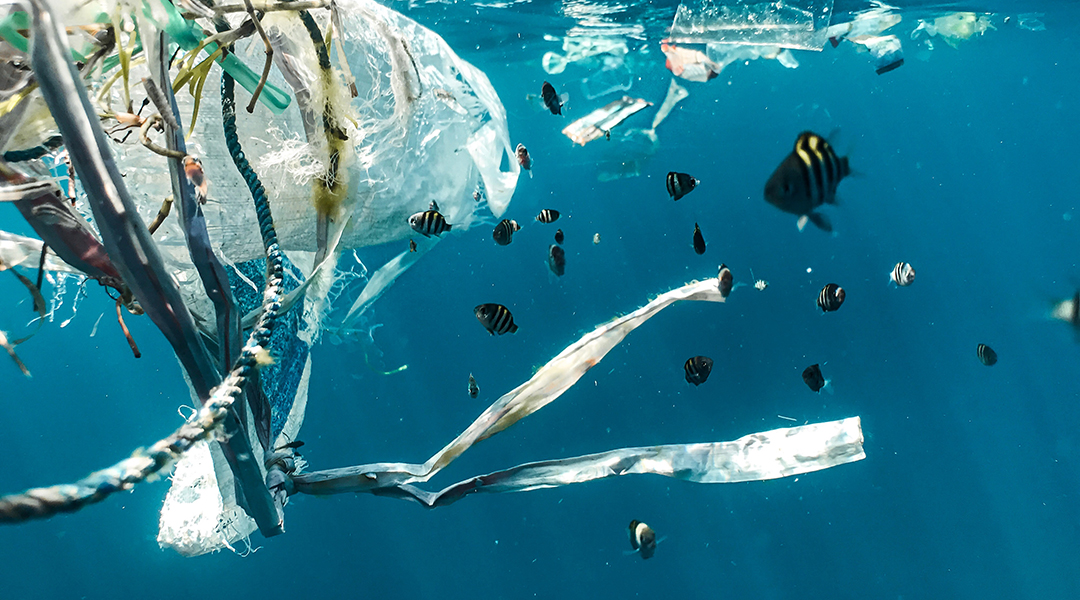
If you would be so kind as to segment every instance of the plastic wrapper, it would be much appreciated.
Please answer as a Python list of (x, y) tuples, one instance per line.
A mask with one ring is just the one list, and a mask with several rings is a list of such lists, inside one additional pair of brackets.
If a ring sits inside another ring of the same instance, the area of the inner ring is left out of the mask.
[(776, 0), (769, 2), (738, 0), (688, 0), (678, 6), (669, 38), (676, 43), (709, 43), (743, 45), (765, 45), (807, 50), (822, 50), (827, 40), (827, 31), (832, 13), (833, 0)]
[(569, 137), (574, 143), (582, 145), (606, 135), (610, 135), (610, 130), (632, 115), (653, 104), (644, 100), (623, 96), (620, 100), (613, 101), (601, 108), (593, 111), (584, 117), (576, 120), (562, 130), (563, 134)]

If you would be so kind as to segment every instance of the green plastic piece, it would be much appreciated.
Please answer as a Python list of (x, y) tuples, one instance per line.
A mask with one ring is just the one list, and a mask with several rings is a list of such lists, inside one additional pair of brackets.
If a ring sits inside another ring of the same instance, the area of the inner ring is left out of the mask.
[[(25, 53), (29, 52), (28, 39), (19, 32), (19, 30), (29, 29), (30, 22), (27, 13), (21, 11), (17, 11), (10, 14), (0, 22), (0, 38), (2, 38), (20, 51)], [(74, 60), (78, 62), (86, 62), (86, 57), (82, 54), (71, 48), (71, 53)]]
[[(183, 18), (171, 3), (158, 0), (168, 16), (168, 23), (162, 24), (157, 22), (146, 0), (143, 1), (143, 14), (160, 28), (166, 31), (172, 39), (184, 49), (189, 51), (197, 47), (206, 36), (194, 23)], [(254, 93), (260, 78), (231, 52), (218, 62), (236, 81), (250, 93)], [(266, 83), (258, 100), (276, 114), (282, 113), (290, 104), (291, 98), (287, 93), (270, 83)], [(217, 44), (209, 44), (203, 50), (212, 55), (217, 49)]]

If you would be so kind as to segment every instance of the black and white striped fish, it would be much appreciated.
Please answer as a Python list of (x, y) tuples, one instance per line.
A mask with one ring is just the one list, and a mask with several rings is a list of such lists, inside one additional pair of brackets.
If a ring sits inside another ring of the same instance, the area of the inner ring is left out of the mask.
[(565, 251), (558, 245), (552, 244), (549, 248), (548, 261), (549, 269), (557, 276), (563, 276), (565, 272), (566, 261), (565, 256)]
[(817, 306), (825, 312), (829, 312), (838, 310), (844, 302), (846, 295), (845, 291), (838, 285), (834, 283), (829, 283), (822, 288), (817, 300)]
[(898, 262), (894, 267), (890, 274), (890, 281), (898, 286), (903, 287), (911, 285), (915, 279), (915, 269), (909, 263), (903, 262)]
[(847, 157), (839, 157), (826, 139), (812, 132), (806, 131), (798, 136), (793, 150), (780, 164), (766, 183), (764, 195), (767, 201), (781, 210), (799, 216), (798, 225), (801, 232), (808, 220), (823, 230), (831, 233), (832, 227), (828, 219), (815, 210), (824, 204), (836, 204), (836, 190), (840, 181), (851, 173)]
[(693, 237), (693, 247), (695, 252), (699, 255), (703, 255), (706, 249), (706, 245), (702, 234), (698, 224), (696, 222)]
[(695, 356), (686, 360), (684, 366), (685, 378), (687, 382), (696, 386), (706, 382), (711, 372), (713, 365), (713, 360), (705, 356)]
[(688, 174), (676, 172), (668, 172), (666, 179), (666, 185), (669, 195), (676, 201), (677, 201), (695, 189), (696, 185), (700, 182)]
[(468, 381), (468, 395), (472, 398), (477, 398), (479, 393), (479, 388), (474, 376), (470, 373)]
[(562, 230), (558, 229), (555, 234), (554, 238), (556, 242), (557, 243), (561, 245), (564, 241), (564, 234)]
[(654, 554), (658, 543), (654, 530), (646, 524), (637, 520), (632, 520), (629, 525), (629, 532), (631, 547), (634, 551), (640, 553), (643, 559), (651, 558)]
[(474, 308), (474, 313), (479, 321), (491, 335), (499, 334), (512, 333), (516, 332), (518, 328), (509, 309), (503, 305), (494, 303), (481, 304)]
[(438, 211), (433, 210), (429, 210), (412, 215), (409, 219), (409, 223), (413, 230), (427, 237), (434, 235), (438, 236), (444, 232), (450, 231), (452, 227)]
[(542, 209), (536, 219), (538, 221), (545, 224), (549, 224), (554, 222), (559, 219), (560, 215), (559, 211), (552, 209)]
[(977, 346), (977, 356), (981, 363), (986, 366), (992, 366), (997, 363), (998, 358), (995, 351), (985, 344), (979, 343)]
[(493, 237), (496, 243), (500, 245), (508, 245), (511, 243), (513, 233), (520, 230), (520, 226), (515, 220), (504, 219), (494, 228)]

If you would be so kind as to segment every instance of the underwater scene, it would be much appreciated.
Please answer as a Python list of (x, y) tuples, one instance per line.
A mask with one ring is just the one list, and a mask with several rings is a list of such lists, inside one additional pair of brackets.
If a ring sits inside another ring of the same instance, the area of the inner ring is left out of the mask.
[(836, 0), (490, 1), (295, 0), (0, 0), (0, 441), (6, 453), (0, 500), (0, 600), (151, 598), (693, 598), (1068, 599), (1080, 594), (1080, 198), (1076, 184), (1080, 114), (1080, 4), (1067, 0), (953, 2)]

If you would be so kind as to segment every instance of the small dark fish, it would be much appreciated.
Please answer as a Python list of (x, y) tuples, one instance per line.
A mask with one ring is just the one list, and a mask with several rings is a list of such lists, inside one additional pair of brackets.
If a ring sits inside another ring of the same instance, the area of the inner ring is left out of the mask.
[(912, 284), (915, 279), (915, 270), (909, 263), (903, 262), (898, 262), (894, 267), (890, 275), (890, 280), (898, 286), (905, 287)]
[(488, 303), (479, 305), (474, 308), (474, 313), (479, 321), (491, 335), (497, 334), (502, 335), (506, 333), (514, 333), (518, 330), (518, 326), (514, 322), (513, 317), (508, 308), (500, 304)]
[(555, 234), (554, 238), (555, 240), (558, 244), (562, 244), (564, 241), (564, 234), (562, 230), (558, 229)]
[(606, 130), (604, 130), (605, 137), (608, 142), (611, 138), (610, 129)]
[(697, 223), (695, 223), (695, 228), (693, 236), (693, 247), (695, 252), (699, 255), (705, 254), (706, 246), (702, 233)]
[(493, 237), (497, 244), (502, 245), (509, 245), (512, 241), (512, 234), (521, 228), (515, 220), (503, 219), (494, 229), (493, 233)]
[(669, 195), (676, 201), (677, 201), (695, 189), (696, 185), (700, 182), (688, 174), (675, 172), (668, 172), (666, 179), (666, 185)]
[(822, 288), (817, 300), (817, 306), (825, 312), (837, 311), (845, 301), (846, 293), (838, 284), (830, 283)]
[(998, 358), (996, 352), (987, 345), (980, 343), (977, 347), (977, 356), (981, 363), (986, 366), (992, 366), (997, 363)]
[(803, 380), (810, 389), (815, 392), (819, 392), (827, 383), (820, 369), (819, 364), (815, 364), (808, 367), (803, 371), (802, 376)]
[(718, 273), (718, 288), (722, 297), (726, 299), (733, 289), (733, 276), (729, 268), (725, 264), (721, 264)]
[(555, 89), (549, 82), (545, 81), (542, 87), (542, 96), (545, 106), (550, 110), (552, 114), (558, 115), (562, 115), (562, 109), (563, 99), (560, 98)]
[(479, 388), (473, 374), (470, 373), (468, 381), (468, 395), (474, 399), (478, 397), (479, 392)]
[(629, 527), (629, 533), (631, 546), (634, 551), (638, 551), (644, 560), (650, 558), (654, 555), (657, 545), (656, 534), (652, 528), (646, 524), (637, 520), (631, 520)]
[(566, 259), (565, 258), (565, 251), (560, 246), (552, 244), (549, 248), (548, 262), (549, 268), (556, 276), (563, 276), (565, 272)]
[(545, 224), (549, 224), (554, 222), (559, 219), (560, 215), (559, 211), (552, 209), (542, 209), (536, 219), (538, 221)]
[(409, 245), (410, 252), (416, 252), (417, 250), (417, 245), (415, 241), (411, 239), (410, 238)]
[(292, 449), (297, 449), (305, 445), (305, 442), (298, 440), (296, 440), (277, 447), (275, 450)]
[(532, 160), (525, 146), (519, 143), (516, 148), (515, 153), (520, 166), (525, 170), (529, 172), (530, 177), (532, 177), (531, 168), (532, 164)]
[(482, 196), (480, 190), (476, 190), (473, 194), (473, 198), (475, 202), (479, 202), (482, 200)]
[(437, 212), (440, 210), (438, 205), (436, 201), (435, 200), (431, 200), (429, 204), (429, 206), (428, 210)]
[(799, 230), (803, 228), (808, 220), (824, 231), (831, 232), (832, 227), (826, 216), (814, 211), (824, 204), (835, 204), (837, 186), (843, 178), (851, 174), (847, 157), (839, 157), (829, 143), (823, 137), (807, 130), (798, 136), (793, 150), (780, 164), (766, 183), (764, 194), (766, 200), (781, 210), (799, 216)]
[(429, 210), (412, 215), (409, 219), (410, 226), (417, 232), (427, 237), (433, 234), (437, 236), (446, 231), (450, 231), (452, 227), (438, 211)]
[(706, 382), (711, 372), (713, 361), (711, 358), (704, 356), (695, 356), (686, 360), (684, 364), (685, 378), (687, 382), (696, 386)]

